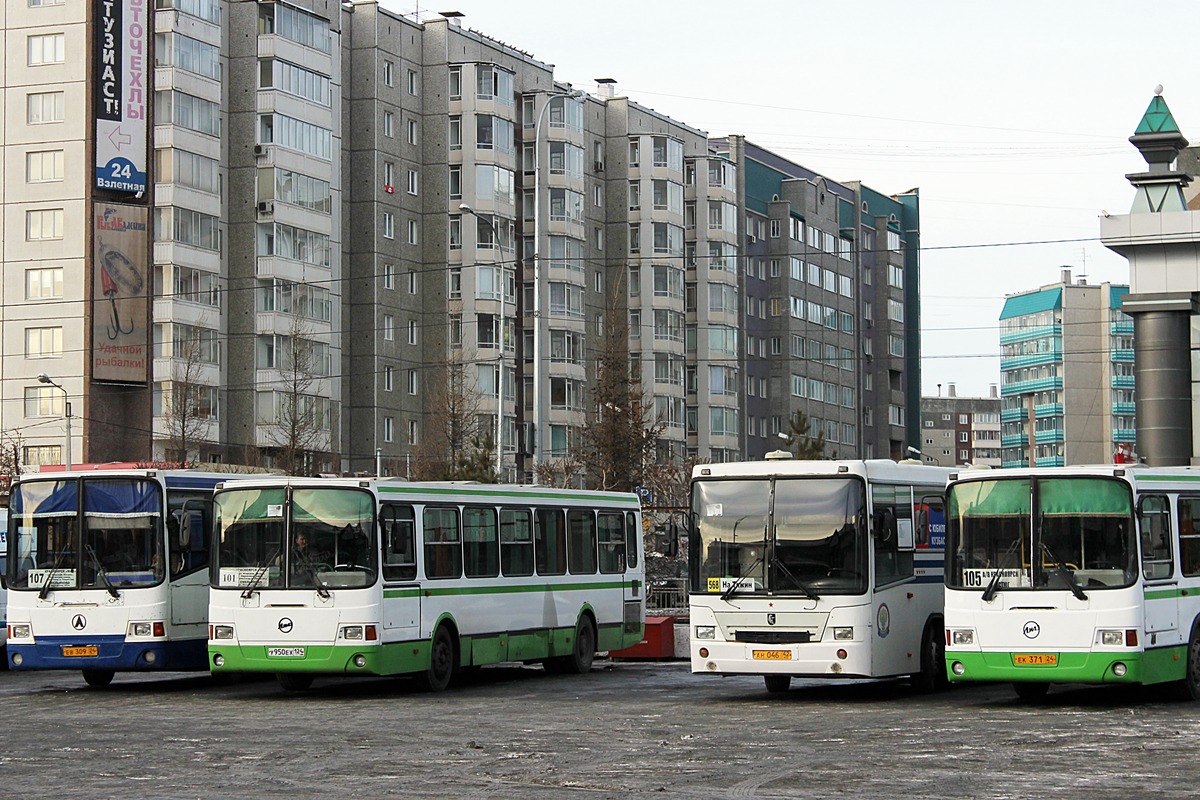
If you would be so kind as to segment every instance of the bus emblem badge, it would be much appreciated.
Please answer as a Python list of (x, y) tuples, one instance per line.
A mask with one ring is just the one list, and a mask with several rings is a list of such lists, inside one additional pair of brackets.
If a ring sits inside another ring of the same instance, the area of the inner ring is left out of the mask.
[(1040, 633), (1040, 625), (1035, 621), (1029, 621), (1024, 624), (1023, 631), (1024, 636), (1030, 639), (1036, 638)]
[(86, 626), (86, 620), (84, 616), (80, 614), (76, 614), (73, 618), (71, 623), (74, 630), (83, 630)]
[(767, 613), (767, 624), (772, 626), (776, 624), (776, 613)]
[(291, 632), (293, 628), (293, 621), (289, 618), (285, 617), (280, 619), (278, 626), (278, 630), (282, 633), (287, 634)]

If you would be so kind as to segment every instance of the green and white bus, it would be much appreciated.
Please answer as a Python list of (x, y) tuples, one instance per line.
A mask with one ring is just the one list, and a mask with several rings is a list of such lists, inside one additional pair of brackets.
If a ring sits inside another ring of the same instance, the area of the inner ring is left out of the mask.
[(886, 678), (910, 676), (917, 687), (929, 691), (945, 683), (942, 621), (943, 495), (950, 468), (886, 460), (799, 461), (773, 460), (695, 466), (691, 487), (690, 578), (691, 672), (718, 675), (762, 675), (769, 693), (788, 691), (793, 678)]
[(642, 640), (645, 615), (644, 569), (640, 502), (634, 494), (468, 483), (417, 483), (385, 479), (284, 479), (242, 480), (215, 493), (215, 548), (211, 573), (209, 658), (213, 673), (275, 672), (285, 690), (306, 689), (317, 674), (414, 675), (433, 691), (445, 689), (461, 668), (505, 662), (541, 662), (551, 671), (583, 673), (589, 671), (595, 652), (625, 648)]
[(1042, 697), (1051, 684), (1173, 684), (1181, 696), (1200, 699), (1200, 471), (1189, 467), (1158, 468), (1130, 465), (960, 471), (948, 485), (946, 571), (946, 662), (951, 681), (1011, 681), (1022, 699)]

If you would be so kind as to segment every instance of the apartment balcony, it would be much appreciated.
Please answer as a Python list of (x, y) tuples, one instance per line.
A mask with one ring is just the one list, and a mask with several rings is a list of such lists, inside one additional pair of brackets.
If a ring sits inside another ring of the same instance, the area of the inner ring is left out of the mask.
[(1136, 443), (1136, 430), (1127, 428), (1113, 429), (1113, 441), (1117, 443)]
[(1110, 324), (1110, 333), (1114, 335), (1132, 335), (1134, 332), (1134, 322), (1131, 320), (1127, 321), (1114, 322)]
[(1136, 412), (1136, 404), (1133, 402), (1119, 402), (1113, 404), (1112, 413), (1119, 416), (1133, 416)]
[(1001, 332), (1000, 341), (1001, 345), (1032, 339), (1062, 336), (1062, 324), (1053, 324), (1055, 325), (1040, 326)]
[(1135, 380), (1134, 376), (1128, 376), (1118, 375), (1112, 377), (1111, 384), (1111, 388), (1126, 388), (1131, 389), (1135, 388)]
[(1125, 363), (1134, 363), (1134, 351), (1127, 349), (1116, 349), (1111, 351), (1111, 361)]
[[(1040, 391), (1061, 390), (1063, 386), (1063, 380), (1061, 376), (1051, 377), (1003, 384), (1001, 388), (1001, 396), (1006, 397)], [(1128, 379), (1132, 382), (1132, 378)]]
[(1032, 366), (1037, 366), (1049, 364), (1062, 363), (1062, 353), (1058, 351), (1050, 351), (1043, 353), (1029, 354), (1002, 358), (1000, 367), (1002, 371)]

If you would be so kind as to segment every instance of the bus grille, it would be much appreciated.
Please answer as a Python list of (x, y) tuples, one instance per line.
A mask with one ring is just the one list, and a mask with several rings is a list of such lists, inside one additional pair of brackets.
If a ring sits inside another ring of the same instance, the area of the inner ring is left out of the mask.
[(735, 641), (748, 643), (763, 644), (778, 644), (811, 643), (813, 635), (811, 631), (746, 631), (740, 630), (735, 632)]

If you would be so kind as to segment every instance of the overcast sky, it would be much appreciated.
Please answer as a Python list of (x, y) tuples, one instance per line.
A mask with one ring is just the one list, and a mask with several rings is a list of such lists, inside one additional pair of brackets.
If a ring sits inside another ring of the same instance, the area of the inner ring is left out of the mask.
[(1144, 169), (1144, 161), (1128, 142), (1159, 83), (1182, 131), (1200, 144), (1200, 99), (1189, 39), (1183, 34), (1195, 21), (1196, 2), (1169, 0), (1150, 3), (1074, 0), (986, 4), (967, 0), (739, 3), (612, 0), (578, 3), (531, 0), (452, 0), (419, 9), (409, 0), (383, 0), (384, 7), (425, 20), (449, 9), (463, 12), (463, 24), (555, 65), (555, 77), (594, 94), (596, 78), (615, 78), (618, 93), (714, 136), (735, 132), (835, 180), (860, 180), (886, 195), (919, 187), (922, 213), (923, 393), (933, 395), (955, 382), (959, 396), (983, 396), (999, 378), (998, 318), (1005, 296), (1058, 281), (1063, 265), (1092, 283), (1129, 283), (1127, 262), (1100, 245), (1098, 215), (1128, 212), (1134, 193), (1123, 175)]

